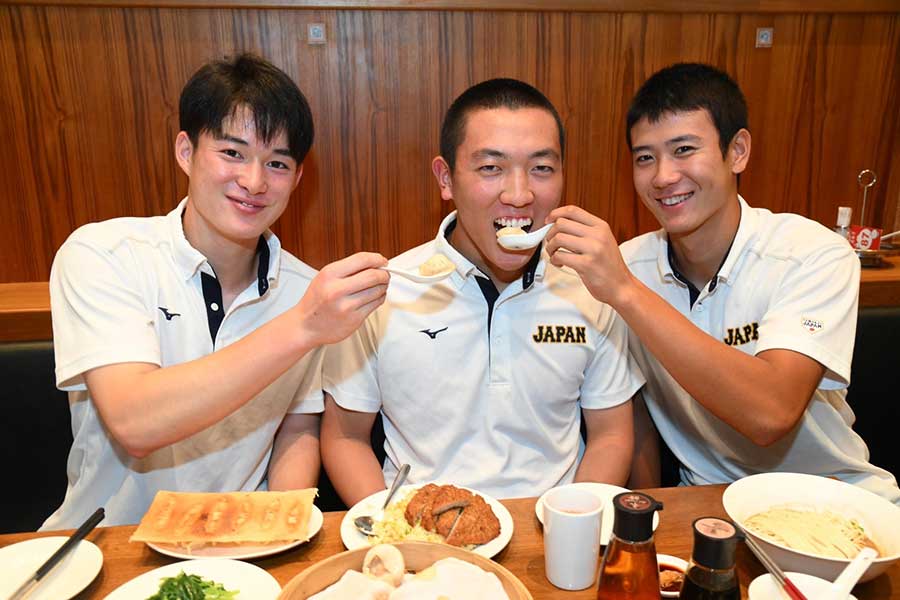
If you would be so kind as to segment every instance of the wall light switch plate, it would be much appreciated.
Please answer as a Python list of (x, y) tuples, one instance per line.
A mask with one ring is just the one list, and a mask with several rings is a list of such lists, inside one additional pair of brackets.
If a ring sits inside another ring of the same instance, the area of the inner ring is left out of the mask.
[(310, 23), (308, 26), (308, 44), (326, 44), (326, 32), (324, 23)]
[(761, 27), (756, 29), (756, 42), (755, 44), (756, 48), (771, 48), (773, 44), (774, 28), (770, 27)]

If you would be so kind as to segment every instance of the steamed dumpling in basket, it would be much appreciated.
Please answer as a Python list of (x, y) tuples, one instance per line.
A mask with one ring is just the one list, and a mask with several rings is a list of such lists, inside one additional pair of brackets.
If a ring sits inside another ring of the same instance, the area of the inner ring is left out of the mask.
[(508, 596), (497, 576), (467, 562), (454, 558), (446, 558), (436, 562), (430, 567), (409, 578), (389, 596), (391, 600), (508, 600)]

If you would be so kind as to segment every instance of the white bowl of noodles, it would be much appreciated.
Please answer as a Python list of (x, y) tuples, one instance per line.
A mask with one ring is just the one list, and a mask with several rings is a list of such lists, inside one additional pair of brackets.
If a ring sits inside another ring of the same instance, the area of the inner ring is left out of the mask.
[(840, 481), (813, 475), (789, 473), (764, 473), (743, 478), (729, 485), (723, 494), (723, 504), (728, 516), (757, 541), (782, 570), (804, 573), (833, 581), (849, 563), (861, 547), (872, 544), (879, 555), (859, 580), (865, 582), (878, 576), (900, 557), (900, 507), (865, 489)]

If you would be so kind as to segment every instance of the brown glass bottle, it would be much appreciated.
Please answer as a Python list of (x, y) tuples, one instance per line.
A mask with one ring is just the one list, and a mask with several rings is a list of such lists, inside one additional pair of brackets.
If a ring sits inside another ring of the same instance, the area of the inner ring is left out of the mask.
[(739, 537), (735, 527), (728, 521), (713, 517), (702, 517), (693, 522), (694, 543), (692, 555), (679, 598), (681, 600), (741, 600), (740, 588), (735, 569), (735, 549)]
[(662, 505), (649, 496), (636, 492), (624, 492), (613, 499), (615, 514), (613, 533), (604, 553), (600, 573), (597, 600), (660, 600), (659, 578), (652, 524), (654, 512), (662, 509)]

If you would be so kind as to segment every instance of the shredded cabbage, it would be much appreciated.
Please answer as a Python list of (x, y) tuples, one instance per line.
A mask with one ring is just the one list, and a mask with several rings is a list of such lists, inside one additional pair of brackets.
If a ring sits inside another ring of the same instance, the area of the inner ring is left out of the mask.
[(443, 542), (444, 538), (436, 533), (425, 530), (421, 525), (410, 526), (405, 517), (405, 511), (408, 504), (418, 490), (411, 490), (401, 499), (391, 503), (385, 511), (383, 519), (374, 523), (373, 528), (375, 535), (368, 538), (369, 543), (373, 545), (384, 543), (390, 543), (402, 541), (418, 541)]

